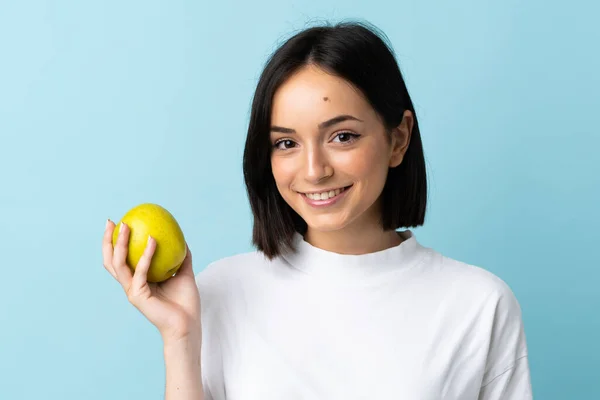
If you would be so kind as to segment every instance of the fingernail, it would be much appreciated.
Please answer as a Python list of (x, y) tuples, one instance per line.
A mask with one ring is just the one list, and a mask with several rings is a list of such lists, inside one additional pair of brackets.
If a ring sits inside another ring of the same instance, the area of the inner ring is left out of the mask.
[(119, 233), (122, 234), (124, 234), (124, 232), (126, 225), (124, 222), (121, 222), (120, 231)]
[(107, 229), (109, 225), (110, 221), (110, 219), (107, 219), (106, 222), (105, 229)]
[(148, 236), (147, 245), (150, 245), (152, 238), (153, 240), (152, 236), (148, 235), (150, 236)]

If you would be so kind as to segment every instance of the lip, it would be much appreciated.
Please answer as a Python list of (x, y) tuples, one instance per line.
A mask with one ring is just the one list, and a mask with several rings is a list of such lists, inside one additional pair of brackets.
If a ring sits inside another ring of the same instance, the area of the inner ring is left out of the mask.
[[(324, 200), (314, 200), (307, 197), (305, 193), (299, 193), (300, 196), (305, 200), (307, 204), (313, 207), (318, 208), (331, 206), (341, 200), (352, 187), (352, 185), (346, 187), (341, 193), (334, 197)], [(325, 190), (321, 191), (325, 193)]]

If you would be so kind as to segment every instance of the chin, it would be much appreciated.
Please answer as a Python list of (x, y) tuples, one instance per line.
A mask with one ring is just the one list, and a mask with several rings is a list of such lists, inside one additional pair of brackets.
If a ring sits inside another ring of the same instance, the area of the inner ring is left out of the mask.
[(329, 232), (341, 230), (345, 228), (349, 224), (344, 220), (334, 219), (326, 220), (325, 218), (321, 219), (317, 218), (306, 218), (308, 228), (314, 231), (323, 232)]

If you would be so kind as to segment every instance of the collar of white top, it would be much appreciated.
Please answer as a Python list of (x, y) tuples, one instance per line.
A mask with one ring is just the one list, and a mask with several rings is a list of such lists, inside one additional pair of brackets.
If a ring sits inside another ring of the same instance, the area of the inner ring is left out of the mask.
[(385, 274), (393, 270), (405, 269), (414, 265), (425, 255), (425, 248), (419, 243), (411, 229), (397, 232), (404, 239), (399, 245), (379, 251), (365, 254), (355, 255), (337, 253), (318, 248), (305, 241), (302, 235), (295, 233), (293, 240), (294, 251), (284, 252), (283, 257), (291, 266), (308, 274), (338, 279), (365, 278), (375, 275)]

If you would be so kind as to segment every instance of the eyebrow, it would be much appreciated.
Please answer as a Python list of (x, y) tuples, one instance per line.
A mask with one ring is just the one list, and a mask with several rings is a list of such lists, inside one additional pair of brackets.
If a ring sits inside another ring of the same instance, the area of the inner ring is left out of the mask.
[[(323, 122), (318, 125), (319, 129), (322, 130), (330, 127), (336, 124), (349, 120), (363, 122), (363, 121), (353, 116), (345, 114), (347, 115), (340, 115)], [(277, 126), (271, 126), (271, 132), (277, 132), (287, 134), (293, 134), (297, 132), (294, 129)]]

